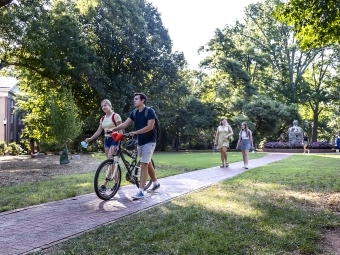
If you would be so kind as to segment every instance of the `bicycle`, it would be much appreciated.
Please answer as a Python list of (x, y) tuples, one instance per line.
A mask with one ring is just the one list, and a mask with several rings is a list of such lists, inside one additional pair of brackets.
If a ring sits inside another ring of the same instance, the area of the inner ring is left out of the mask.
[[(104, 161), (100, 164), (96, 171), (94, 179), (94, 186), (95, 192), (100, 199), (104, 200), (108, 200), (112, 198), (118, 191), (120, 187), (122, 178), (121, 161), (125, 167), (127, 171), (125, 177), (127, 181), (136, 185), (138, 189), (140, 185), (140, 161), (137, 162), (137, 140), (133, 138), (129, 139), (127, 143), (126, 138), (129, 138), (128, 134), (124, 134), (123, 139), (119, 142), (116, 154), (111, 156), (111, 158)], [(152, 183), (152, 181), (149, 176), (143, 189), (145, 190), (148, 189)], [(106, 182), (106, 190), (101, 189), (102, 184)], [(151, 160), (153, 167), (155, 167), (153, 160)]]

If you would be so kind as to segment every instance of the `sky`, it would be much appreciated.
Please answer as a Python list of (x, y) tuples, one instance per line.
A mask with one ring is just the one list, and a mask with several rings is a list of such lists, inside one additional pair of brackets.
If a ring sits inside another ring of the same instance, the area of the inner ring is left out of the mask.
[(204, 46), (214, 35), (214, 32), (217, 28), (222, 29), (227, 24), (231, 25), (235, 23), (236, 19), (242, 21), (244, 9), (249, 4), (258, 2), (258, 0), (238, 0), (234, 1), (230, 0), (146, 0), (153, 4), (161, 15), (163, 26), (167, 28), (173, 44), (173, 51), (178, 51), (183, 52), (188, 63), (190, 69), (198, 69), (198, 64), (204, 57), (204, 55), (198, 55), (197, 51), (200, 46)]

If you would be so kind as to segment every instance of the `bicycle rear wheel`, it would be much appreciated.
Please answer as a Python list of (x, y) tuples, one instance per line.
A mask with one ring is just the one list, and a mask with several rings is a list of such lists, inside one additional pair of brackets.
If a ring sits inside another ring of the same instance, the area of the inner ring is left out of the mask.
[(108, 159), (106, 160), (100, 164), (96, 171), (94, 179), (94, 186), (95, 192), (100, 199), (104, 200), (108, 200), (112, 198), (117, 192), (120, 186), (121, 182), (121, 169), (118, 163), (116, 172), (114, 175), (114, 164), (113, 166), (114, 160), (112, 159)]
[[(139, 189), (140, 185), (140, 161), (139, 161), (136, 166), (138, 167), (138, 172), (136, 173), (135, 171), (135, 175), (137, 179), (136, 184), (136, 185)], [(144, 187), (144, 190), (146, 190), (151, 186), (152, 182), (152, 181), (149, 175), (148, 176), (146, 183)], [(151, 160), (153, 167), (154, 169), (155, 167), (154, 162), (151, 158)]]

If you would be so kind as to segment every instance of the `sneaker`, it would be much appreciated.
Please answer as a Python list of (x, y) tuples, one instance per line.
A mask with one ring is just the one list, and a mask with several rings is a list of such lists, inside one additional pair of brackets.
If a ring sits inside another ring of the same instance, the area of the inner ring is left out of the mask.
[(149, 193), (154, 192), (158, 189), (160, 188), (160, 184), (159, 183), (156, 185), (152, 185), (154, 186), (150, 189), (146, 191)]
[(99, 190), (101, 193), (105, 193), (106, 191), (106, 187), (103, 185), (102, 185)]
[(135, 194), (137, 195), (132, 196), (132, 198), (137, 199), (145, 198), (144, 197), (144, 193), (141, 191), (139, 191)]

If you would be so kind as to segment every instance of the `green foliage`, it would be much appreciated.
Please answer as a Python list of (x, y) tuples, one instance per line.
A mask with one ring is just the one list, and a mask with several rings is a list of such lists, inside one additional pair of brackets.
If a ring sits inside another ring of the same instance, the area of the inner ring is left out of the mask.
[(0, 155), (4, 155), (7, 151), (7, 146), (5, 142), (1, 141), (0, 142)]
[(9, 143), (7, 148), (7, 152), (11, 154), (12, 155), (16, 156), (21, 154), (23, 150), (20, 145), (15, 143), (16, 142), (11, 142), (13, 143)]
[[(296, 155), (284, 160), (257, 168), (202, 190), (194, 192), (148, 210), (128, 217), (84, 234), (63, 243), (49, 251), (55, 254), (89, 254), (100, 253), (149, 254), (227, 254), (254, 254), (324, 254), (323, 246), (325, 229), (339, 229), (340, 218), (335, 206), (322, 202), (333, 194), (335, 199), (336, 195), (340, 188), (339, 172), (337, 166), (339, 156), (328, 156), (312, 155), (307, 157)], [(114, 233), (130, 233), (126, 235), (111, 235)], [(325, 206), (320, 208), (320, 202)]]
[(313, 0), (289, 0), (288, 3), (282, 4), (278, 6), (275, 15), (279, 20), (293, 26), (296, 33), (296, 37), (302, 48), (316, 48), (332, 44), (340, 43), (340, 23), (339, 2), (336, 0), (325, 1)]

